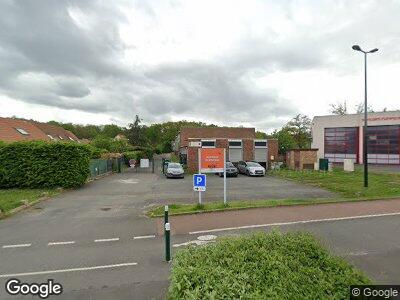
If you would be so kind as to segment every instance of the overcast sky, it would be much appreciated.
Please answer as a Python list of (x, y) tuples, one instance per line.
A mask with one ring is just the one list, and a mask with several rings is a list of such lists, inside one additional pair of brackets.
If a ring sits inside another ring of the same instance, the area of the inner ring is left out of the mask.
[(0, 116), (17, 116), (45, 121), (56, 120), (65, 122), (127, 125), (137, 113), (147, 123), (186, 119), (231, 126), (253, 126), (260, 130), (270, 131), (281, 126), (299, 112), (311, 116), (329, 114), (329, 104), (346, 100), (351, 111), (363, 99), (363, 56), (350, 47), (356, 43), (366, 49), (379, 48), (378, 52), (369, 56), (369, 102), (376, 111), (385, 108), (389, 110), (400, 109), (400, 1), (383, 0), (373, 1), (299, 1), (281, 0), (271, 1), (197, 0), (123, 1), (1, 0), (0, 5)]

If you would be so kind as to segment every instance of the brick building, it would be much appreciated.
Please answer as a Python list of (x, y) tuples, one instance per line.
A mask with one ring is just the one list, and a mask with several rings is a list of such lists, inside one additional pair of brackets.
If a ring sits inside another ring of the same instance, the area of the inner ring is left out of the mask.
[(314, 169), (314, 163), (318, 161), (317, 157), (317, 153), (318, 149), (292, 149), (286, 152), (286, 164), (289, 169), (303, 170), (304, 169)]
[(195, 172), (198, 168), (198, 148), (226, 148), (227, 160), (236, 163), (240, 161), (256, 161), (265, 166), (269, 165), (271, 161), (276, 160), (278, 155), (278, 141), (273, 139), (256, 139), (255, 128), (211, 127), (205, 128), (182, 128), (175, 141), (174, 145), (174, 149), (181, 159), (181, 162), (187, 164), (189, 170)]

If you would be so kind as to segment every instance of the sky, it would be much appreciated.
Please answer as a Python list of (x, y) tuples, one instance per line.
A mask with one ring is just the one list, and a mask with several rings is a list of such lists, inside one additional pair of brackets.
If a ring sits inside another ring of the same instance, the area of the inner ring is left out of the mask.
[(379, 51), (368, 56), (368, 101), (374, 110), (400, 110), (400, 0), (327, 1), (255, 0), (156, 0), (70, 1), (56, 0), (1, 0), (0, 5), (0, 117), (14, 116), (43, 121), (53, 120), (85, 124), (114, 124), (125, 126), (131, 122), (137, 113), (145, 124), (167, 121), (192, 120), (228, 126), (249, 126), (268, 132), (283, 125), (298, 113), (312, 116), (329, 114), (329, 104), (346, 101), (350, 112), (364, 99), (363, 54), (350, 49), (356, 43), (366, 50), (378, 47)]

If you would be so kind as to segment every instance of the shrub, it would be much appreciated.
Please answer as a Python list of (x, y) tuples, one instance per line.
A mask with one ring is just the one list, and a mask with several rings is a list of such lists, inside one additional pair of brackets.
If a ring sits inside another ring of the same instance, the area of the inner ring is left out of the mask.
[(87, 147), (89, 149), (90, 153), (90, 158), (93, 159), (100, 159), (102, 155), (108, 152), (106, 149), (102, 149), (95, 147), (90, 144), (88, 144)]
[(0, 149), (0, 188), (7, 188), (20, 187), (27, 188), (56, 187), (62, 187), (66, 188), (79, 186), (85, 183), (89, 174), (89, 164), (91, 152), (87, 146), (74, 143), (31, 141), (29, 142), (17, 142), (1, 146)]
[(89, 144), (99, 149), (104, 149), (108, 151), (109, 152), (117, 153), (121, 153), (125, 151), (131, 151), (133, 147), (129, 144), (127, 140), (116, 140), (102, 136), (98, 136)]
[(143, 155), (142, 151), (127, 151), (129, 152), (124, 152), (123, 154), (125, 158), (129, 160), (132, 159), (139, 160), (144, 157), (143, 156)]
[(215, 243), (200, 247), (191, 246), (178, 251), (173, 261), (169, 299), (270, 299), (347, 299), (349, 295), (349, 284), (370, 284), (370, 280), (342, 259), (331, 255), (308, 233), (291, 233), (283, 234), (276, 232), (268, 234), (264, 233), (232, 238), (223, 238)]

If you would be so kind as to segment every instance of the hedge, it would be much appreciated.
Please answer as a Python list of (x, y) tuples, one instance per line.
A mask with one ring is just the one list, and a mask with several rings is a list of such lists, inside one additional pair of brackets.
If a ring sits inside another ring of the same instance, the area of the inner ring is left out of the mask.
[(89, 174), (89, 166), (91, 151), (87, 146), (74, 143), (56, 142), (28, 141), (30, 142), (17, 142), (0, 146), (0, 188), (29, 188), (60, 187), (67, 188), (81, 186), (86, 182)]
[(237, 237), (230, 237), (219, 239), (216, 243), (198, 247), (190, 246), (178, 251), (173, 260), (170, 286), (169, 291), (169, 299), (349, 299), (349, 285), (372, 283), (370, 279), (341, 258), (332, 255), (311, 235), (307, 233), (286, 233), (273, 232), (268, 234), (262, 233)]

